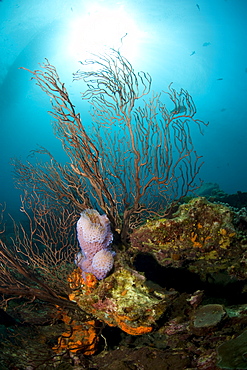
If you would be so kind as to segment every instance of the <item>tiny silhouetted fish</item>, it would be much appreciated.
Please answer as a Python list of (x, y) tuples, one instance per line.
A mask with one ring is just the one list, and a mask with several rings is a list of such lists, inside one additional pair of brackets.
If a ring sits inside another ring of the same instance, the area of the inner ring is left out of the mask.
[(247, 68), (246, 66), (245, 71), (247, 74)]
[(199, 4), (196, 4), (196, 6), (200, 12), (200, 8)]
[(216, 80), (220, 81), (224, 79), (223, 78), (219, 78)]
[(211, 43), (210, 42), (206, 42), (204, 43), (203, 44), (204, 47), (211, 45)]
[(195, 51), (194, 51), (189, 55), (191, 56), (195, 54)]
[(172, 114), (179, 114), (185, 112), (186, 112), (187, 109), (186, 106), (182, 105), (178, 105), (180, 106), (176, 106), (172, 111), (169, 112)]
[(222, 108), (221, 111), (222, 112), (226, 111), (226, 108)]

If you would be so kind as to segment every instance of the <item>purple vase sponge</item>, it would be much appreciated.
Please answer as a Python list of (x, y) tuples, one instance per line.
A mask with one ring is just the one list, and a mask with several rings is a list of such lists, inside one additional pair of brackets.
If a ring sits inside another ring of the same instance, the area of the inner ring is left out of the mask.
[(81, 214), (80, 218), (77, 223), (77, 236), (81, 250), (78, 254), (76, 260), (76, 264), (81, 268), (83, 273), (87, 272), (92, 273), (100, 280), (106, 277), (106, 276), (112, 268), (114, 263), (113, 257), (115, 253), (111, 251), (109, 247), (113, 239), (113, 235), (110, 226), (110, 222), (106, 215), (100, 215), (96, 210), (90, 209), (86, 209)]

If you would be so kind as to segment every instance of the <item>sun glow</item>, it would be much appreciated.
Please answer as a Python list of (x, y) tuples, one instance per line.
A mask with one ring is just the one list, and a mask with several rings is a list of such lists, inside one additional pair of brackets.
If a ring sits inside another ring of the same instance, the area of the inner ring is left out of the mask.
[(131, 55), (132, 61), (137, 52), (138, 43), (141, 37), (141, 33), (135, 23), (122, 7), (115, 9), (108, 9), (96, 5), (87, 10), (86, 15), (72, 19), (69, 28), (70, 30), (68, 42), (68, 53), (70, 57), (80, 59), (88, 52), (91, 53), (99, 53), (103, 52), (105, 48), (119, 48), (121, 45), (121, 39), (125, 36), (122, 50), (127, 58)]

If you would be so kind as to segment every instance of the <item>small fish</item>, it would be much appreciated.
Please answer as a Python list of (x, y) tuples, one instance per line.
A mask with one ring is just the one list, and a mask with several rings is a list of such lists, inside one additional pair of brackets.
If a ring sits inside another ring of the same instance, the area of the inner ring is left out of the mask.
[(204, 43), (203, 44), (204, 47), (211, 45), (211, 43), (210, 42), (206, 42)]
[(224, 79), (223, 78), (219, 78), (216, 80), (220, 81)]
[(246, 66), (245, 71), (247, 74), (247, 68)]
[(169, 113), (174, 114), (179, 114), (187, 111), (187, 110), (186, 106), (182, 105), (179, 105), (177, 106)]
[(194, 51), (189, 55), (191, 56), (195, 54), (195, 51)]
[(199, 4), (196, 4), (196, 6), (200, 12), (200, 8)]

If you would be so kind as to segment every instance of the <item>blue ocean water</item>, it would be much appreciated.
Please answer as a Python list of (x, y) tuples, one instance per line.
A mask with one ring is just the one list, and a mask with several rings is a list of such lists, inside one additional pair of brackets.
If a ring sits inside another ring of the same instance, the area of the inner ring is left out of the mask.
[(144, 0), (101, 1), (55, 0), (51, 2), (47, 0), (1, 0), (0, 5), (0, 97), (0, 169), (1, 173), (0, 190), (0, 203), (6, 202), (8, 211), (15, 217), (19, 217), (20, 193), (14, 186), (12, 168), (10, 164), (11, 158), (16, 157), (24, 161), (30, 152), (39, 145), (47, 148), (59, 161), (64, 162), (65, 158), (60, 142), (53, 136), (51, 124), (52, 119), (47, 112), (50, 108), (49, 98), (31, 81), (29, 73), (19, 68), (37, 69), (46, 58), (56, 66), (61, 79), (65, 84), (77, 109), (81, 114), (85, 127), (90, 127), (90, 118), (87, 104), (81, 102), (80, 93), (85, 87), (79, 82), (72, 82), (72, 73), (80, 68), (78, 61), (88, 58), (88, 52), (101, 52), (101, 47), (120, 47), (120, 39), (124, 36), (122, 52), (129, 60), (137, 71), (149, 72), (153, 80), (152, 88), (156, 91), (167, 91), (167, 87), (172, 81), (176, 89), (184, 88), (191, 94), (196, 105), (199, 119), (210, 122), (210, 126), (203, 128), (204, 137), (197, 132), (193, 133), (195, 149), (205, 162), (199, 175), (204, 181), (218, 183), (221, 189), (228, 193), (247, 190), (246, 159), (247, 131), (246, 127), (247, 107), (247, 32), (246, 28), (247, 2), (240, 0), (154, 0), (150, 1)]

